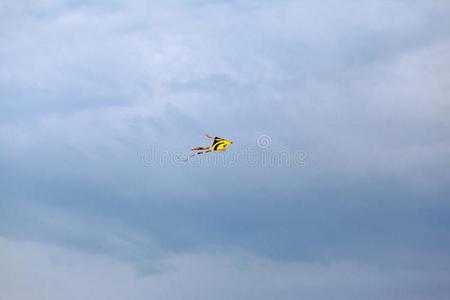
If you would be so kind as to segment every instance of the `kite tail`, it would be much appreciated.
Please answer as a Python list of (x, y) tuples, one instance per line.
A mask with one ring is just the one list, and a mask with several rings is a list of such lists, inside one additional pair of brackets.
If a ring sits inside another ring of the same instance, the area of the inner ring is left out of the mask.
[(195, 156), (197, 156), (201, 154), (204, 154), (212, 151), (208, 149), (209, 150), (204, 150), (198, 151), (187, 157), (188, 158), (183, 159), (184, 162), (188, 161), (189, 159)]

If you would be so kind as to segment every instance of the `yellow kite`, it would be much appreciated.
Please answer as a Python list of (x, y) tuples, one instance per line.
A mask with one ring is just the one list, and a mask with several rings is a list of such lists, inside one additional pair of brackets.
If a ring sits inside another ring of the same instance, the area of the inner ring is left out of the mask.
[[(233, 143), (232, 141), (224, 139), (219, 137), (213, 136), (206, 134), (205, 136), (210, 139), (214, 139), (214, 140), (211, 146), (201, 146), (192, 148), (191, 150), (196, 152), (189, 156), (191, 157), (202, 154), (210, 152), (219, 151), (225, 151), (227, 147)], [(183, 160), (187, 162), (188, 159)]]

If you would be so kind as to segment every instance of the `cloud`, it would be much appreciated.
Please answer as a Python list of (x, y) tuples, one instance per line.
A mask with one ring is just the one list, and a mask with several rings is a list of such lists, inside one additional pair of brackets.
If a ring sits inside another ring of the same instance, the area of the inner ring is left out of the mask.
[[(239, 249), (251, 256), (273, 259), (275, 264), (308, 264), (320, 266), (336, 261), (368, 267), (378, 283), (384, 276), (372, 268), (395, 266), (406, 269), (418, 267), (426, 278), (426, 267), (448, 265), (448, 180), (449, 155), (448, 72), (450, 63), (447, 13), (450, 7), (442, 1), (368, 1), (361, 3), (350, 1), (279, 1), (273, 2), (225, 1), (118, 2), (46, 1), (39, 4), (10, 2), (1, 4), (8, 14), (1, 17), (0, 76), (0, 220), (0, 234), (12, 239), (31, 240), (94, 255), (116, 257), (118, 265), (126, 261), (145, 274), (164, 269), (163, 261), (175, 255), (189, 261), (210, 247)], [(235, 142), (222, 163), (177, 166), (174, 156), (207, 141), (200, 136), (206, 132), (230, 137)], [(306, 153), (305, 165), (275, 166), (250, 163), (247, 157), (231, 165), (232, 156), (250, 151), (257, 154)], [(257, 148), (256, 140), (262, 133), (271, 137), (269, 149)], [(149, 165), (141, 159), (147, 150), (153, 155)], [(400, 281), (395, 272), (385, 271)]]
[(1, 238), (0, 243), (2, 250), (2, 268), (0, 273), (2, 293), (11, 300), (30, 299), (59, 299), (63, 297), (67, 299), (122, 299), (128, 297), (139, 299), (157, 298), (162, 299), (194, 299), (203, 298), (226, 299), (246, 299), (250, 298), (273, 299), (281, 295), (287, 299), (295, 299), (299, 297), (311, 299), (325, 299), (332, 293), (335, 299), (397, 299), (401, 298), (416, 299), (445, 299), (449, 277), (448, 270), (435, 270), (381, 269), (375, 266), (348, 261), (334, 262), (329, 264), (309, 263), (286, 264), (265, 260), (260, 257), (237, 251), (227, 253), (215, 252), (171, 256), (168, 260), (169, 269), (165, 272), (142, 278), (128, 265), (106, 257), (80, 253), (61, 248), (38, 243), (12, 241)]

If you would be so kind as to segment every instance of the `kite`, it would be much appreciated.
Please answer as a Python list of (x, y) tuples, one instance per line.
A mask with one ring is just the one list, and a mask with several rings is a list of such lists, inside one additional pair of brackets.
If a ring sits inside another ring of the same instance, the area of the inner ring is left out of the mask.
[(214, 139), (214, 140), (211, 146), (201, 146), (192, 148), (191, 150), (196, 152), (191, 155), (187, 158), (182, 161), (186, 161), (191, 157), (193, 157), (202, 154), (217, 151), (225, 151), (227, 147), (233, 143), (232, 141), (224, 139), (219, 137), (213, 136), (206, 134), (205, 136), (210, 139)]

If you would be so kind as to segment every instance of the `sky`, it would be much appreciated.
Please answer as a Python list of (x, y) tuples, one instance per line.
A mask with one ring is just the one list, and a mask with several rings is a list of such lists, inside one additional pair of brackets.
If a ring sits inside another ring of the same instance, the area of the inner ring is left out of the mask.
[[(0, 282), (1, 297), (10, 300), (222, 299), (346, 299), (401, 299), (434, 300), (450, 298), (450, 31), (450, 2), (442, 0), (414, 1), (290, 0), (262, 1), (178, 0), (133, 1), (5, 0), (0, 2)], [(226, 153), (214, 153), (185, 162), (180, 161), (193, 146), (209, 145), (205, 132), (234, 141)]]

